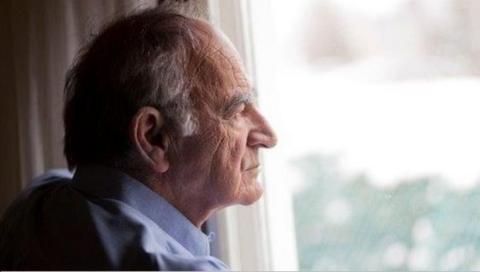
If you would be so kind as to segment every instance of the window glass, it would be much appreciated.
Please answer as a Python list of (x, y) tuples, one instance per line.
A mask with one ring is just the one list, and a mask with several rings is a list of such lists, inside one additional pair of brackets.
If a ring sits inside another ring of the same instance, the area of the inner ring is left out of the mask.
[[(267, 187), (285, 186), (291, 194), (299, 269), (309, 270), (455, 270), (480, 269), (480, 139), (480, 1), (456, 0), (295, 0), (276, 0), (270, 2), (272, 41), (271, 45), (272, 63), (271, 92), (262, 99), (275, 104), (266, 112), (278, 134), (279, 144), (265, 160), (271, 170), (267, 171)], [(275, 204), (269, 204), (270, 213), (279, 215)]]

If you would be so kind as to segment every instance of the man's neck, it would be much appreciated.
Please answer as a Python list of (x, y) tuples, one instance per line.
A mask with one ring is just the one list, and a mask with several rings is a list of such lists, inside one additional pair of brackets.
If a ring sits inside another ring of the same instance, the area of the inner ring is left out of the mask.
[(214, 212), (219, 209), (213, 205), (206, 199), (204, 199), (205, 195), (199, 194), (196, 192), (192, 192), (191, 194), (187, 194), (184, 189), (175, 190), (166, 184), (158, 181), (151, 181), (146, 183), (145, 183), (148, 187), (165, 199), (181, 213), (195, 226), (200, 229), (201, 227)]

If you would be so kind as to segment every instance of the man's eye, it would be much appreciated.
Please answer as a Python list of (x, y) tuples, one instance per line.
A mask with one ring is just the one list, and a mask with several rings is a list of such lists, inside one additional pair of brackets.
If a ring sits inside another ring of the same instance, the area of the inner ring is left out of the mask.
[(233, 113), (232, 119), (236, 119), (241, 117), (243, 112), (244, 112), (245, 108), (245, 104), (242, 104), (238, 106)]

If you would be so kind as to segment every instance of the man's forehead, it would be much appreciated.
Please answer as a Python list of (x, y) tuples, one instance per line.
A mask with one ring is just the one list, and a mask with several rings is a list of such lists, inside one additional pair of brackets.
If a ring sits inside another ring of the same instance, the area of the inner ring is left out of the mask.
[(223, 32), (209, 24), (205, 22), (199, 22), (208, 33), (209, 33), (210, 39), (207, 44), (208, 56), (221, 71), (223, 79), (223, 87), (221, 90), (217, 89), (217, 98), (219, 98), (218, 102), (223, 104), (238, 101), (251, 102), (254, 98), (251, 81), (246, 73), (240, 56), (233, 44)]
[(240, 55), (233, 44), (227, 36), (221, 31), (217, 28), (204, 22), (206, 29), (210, 32), (211, 38), (208, 45), (210, 53), (209, 52), (210, 57), (214, 59), (217, 64), (221, 69), (229, 74), (230, 79), (235, 86), (230, 86), (229, 85), (230, 89), (239, 88), (246, 90), (251, 88), (250, 84), (250, 80), (245, 72), (242, 61)]
[(222, 47), (214, 52), (213, 56), (216, 60), (217, 64), (221, 69), (225, 71), (234, 86), (230, 86), (231, 89), (236, 89), (238, 88), (245, 91), (251, 88), (249, 80), (243, 67), (243, 64), (238, 54), (236, 54), (233, 47)]

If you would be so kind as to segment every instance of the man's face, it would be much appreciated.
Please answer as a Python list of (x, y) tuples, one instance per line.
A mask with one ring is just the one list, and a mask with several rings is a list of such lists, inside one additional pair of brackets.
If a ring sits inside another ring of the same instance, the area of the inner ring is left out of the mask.
[(206, 201), (218, 206), (225, 206), (237, 203), (246, 205), (254, 202), (259, 199), (262, 194), (263, 190), (257, 179), (260, 169), (259, 148), (272, 148), (276, 143), (276, 138), (270, 126), (254, 105), (252, 88), (242, 67), (239, 56), (227, 40), (218, 36), (215, 41), (218, 45), (212, 56), (216, 63), (224, 73), (224, 88), (216, 89), (197, 95), (201, 97), (209, 96), (208, 101), (199, 111), (199, 128), (196, 134), (186, 137), (183, 145), (181, 159), (177, 165), (183, 165), (182, 172), (183, 180), (189, 182), (183, 187), (194, 191), (200, 195), (204, 196)]

